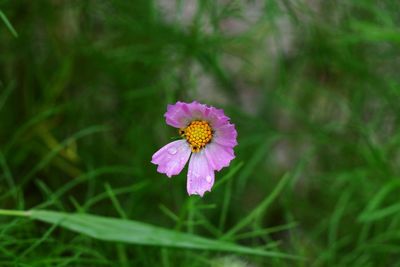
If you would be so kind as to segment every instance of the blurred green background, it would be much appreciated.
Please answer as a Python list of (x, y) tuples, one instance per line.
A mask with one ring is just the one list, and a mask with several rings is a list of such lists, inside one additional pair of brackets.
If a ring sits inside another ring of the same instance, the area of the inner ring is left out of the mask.
[[(317, 1), (302, 0), (262, 1), (206, 0), (64, 1), (60, 0), (36, 1), (0, 0), (0, 208), (22, 210), (39, 209), (94, 214), (138, 221), (178, 232), (190, 233), (215, 240), (222, 240), (248, 247), (300, 256), (305, 260), (294, 260), (218, 251), (140, 245), (103, 241), (26, 218), (0, 217), (0, 266), (354, 266), (400, 266), (400, 150), (400, 74), (400, 1), (345, 0)], [(156, 150), (177, 136), (176, 130), (166, 125), (163, 116), (167, 105), (179, 101), (195, 100), (224, 109), (237, 128), (239, 145), (235, 148), (236, 159), (216, 176), (217, 186), (203, 197), (188, 197), (186, 191), (186, 170), (171, 179), (157, 172), (149, 160)]]

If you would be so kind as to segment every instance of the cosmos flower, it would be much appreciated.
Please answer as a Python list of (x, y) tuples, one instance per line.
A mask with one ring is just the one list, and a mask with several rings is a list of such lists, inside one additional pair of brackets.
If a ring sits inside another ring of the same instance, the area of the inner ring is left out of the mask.
[(228, 166), (231, 160), (235, 158), (233, 149), (237, 144), (237, 133), (234, 125), (229, 122), (229, 118), (224, 114), (223, 110), (219, 109), (195, 102), (190, 103), (178, 102), (173, 105), (168, 105), (167, 112), (165, 113), (166, 123), (178, 129), (178, 132), (182, 139), (169, 143), (157, 151), (152, 157), (152, 163), (158, 165), (157, 172), (166, 174), (169, 177), (179, 174), (189, 160), (187, 180), (187, 191), (189, 195), (197, 194), (203, 196), (206, 191), (210, 191), (214, 183), (214, 172)]

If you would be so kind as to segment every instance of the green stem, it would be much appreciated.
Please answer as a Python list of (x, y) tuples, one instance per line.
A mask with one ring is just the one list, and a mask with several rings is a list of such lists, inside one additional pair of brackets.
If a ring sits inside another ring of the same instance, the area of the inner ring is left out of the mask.
[(26, 217), (31, 215), (31, 212), (29, 211), (13, 210), (8, 210), (0, 209), (0, 215), (9, 216), (21, 216)]

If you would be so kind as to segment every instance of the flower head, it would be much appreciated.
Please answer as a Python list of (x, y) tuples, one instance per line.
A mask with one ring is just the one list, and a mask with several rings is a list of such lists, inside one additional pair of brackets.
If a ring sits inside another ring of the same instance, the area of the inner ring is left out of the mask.
[(178, 129), (178, 133), (183, 139), (169, 143), (157, 151), (152, 158), (152, 163), (158, 165), (157, 172), (164, 173), (169, 177), (179, 174), (189, 159), (189, 165), (187, 179), (187, 191), (189, 195), (196, 194), (203, 196), (206, 191), (210, 191), (214, 183), (214, 171), (220, 171), (223, 167), (227, 167), (235, 157), (233, 149), (237, 144), (237, 133), (234, 125), (229, 122), (229, 118), (224, 114), (223, 110), (201, 104), (197, 102), (188, 103), (178, 102), (173, 105), (168, 105), (167, 112), (165, 113), (166, 123)]

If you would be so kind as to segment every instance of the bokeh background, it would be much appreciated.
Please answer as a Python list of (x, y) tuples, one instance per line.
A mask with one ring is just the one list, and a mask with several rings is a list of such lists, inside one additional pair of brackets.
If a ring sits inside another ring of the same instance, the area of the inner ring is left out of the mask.
[[(328, 0), (260, 0), (246, 1), (224, 0), (189, 0), (82, 1), (42, 0), (28, 1), (0, 0), (0, 208), (16, 210), (40, 209), (93, 214), (143, 222), (167, 229), (235, 243), (248, 247), (300, 256), (303, 261), (225, 252), (106, 242), (26, 218), (0, 217), (0, 266), (359, 266), (400, 266), (400, 150), (400, 75), (400, 2), (393, 0)], [(186, 171), (170, 180), (158, 172), (149, 160), (156, 150), (177, 136), (176, 130), (166, 125), (163, 116), (167, 105), (179, 101), (195, 100), (224, 109), (237, 128), (239, 145), (235, 148), (236, 159), (215, 177), (221, 183), (203, 197), (188, 197), (186, 191)]]

